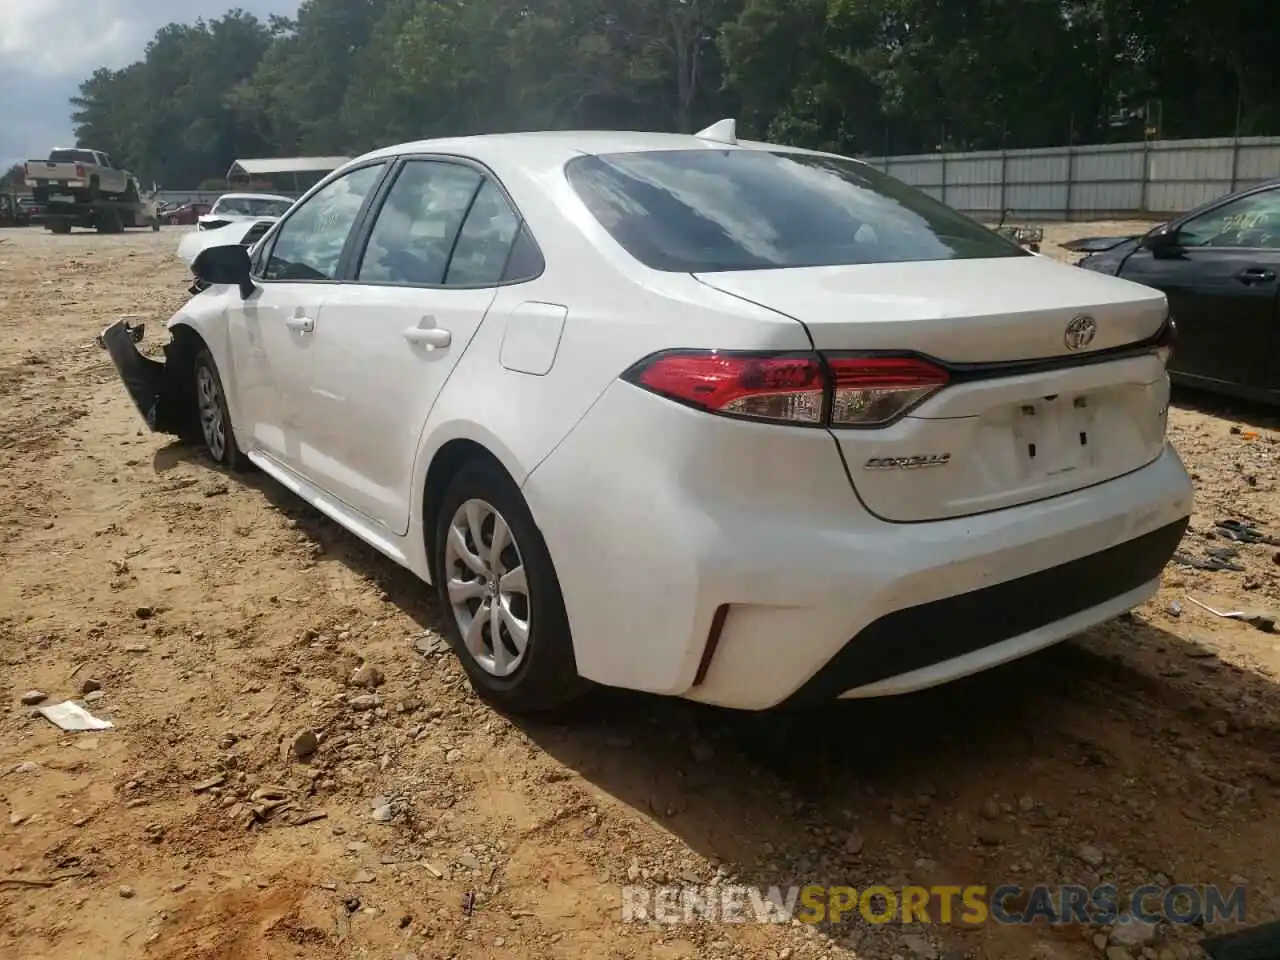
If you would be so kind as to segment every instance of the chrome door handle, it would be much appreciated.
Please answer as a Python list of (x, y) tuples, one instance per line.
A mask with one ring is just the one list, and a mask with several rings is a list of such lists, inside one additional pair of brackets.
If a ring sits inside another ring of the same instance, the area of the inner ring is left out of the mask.
[(449, 330), (437, 327), (410, 327), (404, 331), (403, 335), (407, 341), (413, 344), (419, 344), (437, 348), (445, 348), (451, 344), (451, 334)]
[(1238, 280), (1246, 285), (1250, 285), (1256, 283), (1266, 283), (1275, 280), (1276, 274), (1274, 270), (1263, 267), (1249, 267), (1240, 271), (1235, 275)]
[(285, 324), (289, 329), (298, 331), (304, 333), (310, 333), (314, 331), (315, 322), (312, 318), (304, 316), (298, 316), (286, 320)]

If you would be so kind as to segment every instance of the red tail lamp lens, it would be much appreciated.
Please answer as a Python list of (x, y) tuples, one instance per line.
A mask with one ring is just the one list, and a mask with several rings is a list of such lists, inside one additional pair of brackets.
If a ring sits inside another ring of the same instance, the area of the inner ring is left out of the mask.
[(628, 379), (658, 394), (712, 412), (763, 421), (819, 425), (823, 419), (826, 384), (822, 367), (817, 357), (811, 354), (774, 355), (712, 352), (678, 352), (658, 355), (632, 372)]
[(719, 414), (767, 422), (817, 426), (870, 427), (887, 424), (948, 383), (947, 372), (925, 360), (910, 357), (882, 356), (820, 356), (810, 353), (768, 354), (707, 351), (672, 351), (649, 358), (623, 376), (628, 381), (683, 404)]

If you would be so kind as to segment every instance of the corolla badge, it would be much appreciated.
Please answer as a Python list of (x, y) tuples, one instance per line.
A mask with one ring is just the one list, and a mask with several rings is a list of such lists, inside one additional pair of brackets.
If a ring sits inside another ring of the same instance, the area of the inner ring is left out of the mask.
[(1072, 351), (1076, 351), (1086, 348), (1093, 340), (1097, 331), (1097, 324), (1093, 317), (1081, 314), (1072, 318), (1065, 327), (1064, 342), (1067, 348)]
[(909, 469), (943, 466), (949, 463), (951, 459), (951, 453), (917, 455), (897, 457), (878, 457), (869, 459), (864, 465), (864, 469), (886, 470)]

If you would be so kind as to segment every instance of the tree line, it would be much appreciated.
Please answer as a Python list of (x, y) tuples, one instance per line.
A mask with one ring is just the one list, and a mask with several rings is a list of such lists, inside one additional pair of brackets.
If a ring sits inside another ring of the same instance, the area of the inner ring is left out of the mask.
[(100, 69), (83, 82), (71, 105), (78, 142), (105, 150), (149, 182), (184, 188), (223, 174), (236, 157), (357, 154), (381, 145), (432, 136), (538, 129), (608, 128), (691, 131), (725, 116), (736, 116), (744, 135), (860, 155), (1090, 143), (1162, 137), (1280, 134), (1280, 60), (1274, 52), (1274, 0), (781, 0), (303, 0), (296, 18), (259, 19), (237, 8), (218, 18), (162, 27), (138, 61), (120, 70)]

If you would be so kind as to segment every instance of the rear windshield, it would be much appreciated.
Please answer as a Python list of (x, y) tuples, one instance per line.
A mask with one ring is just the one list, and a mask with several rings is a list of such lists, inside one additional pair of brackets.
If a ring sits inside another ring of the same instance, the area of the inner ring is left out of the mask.
[(54, 162), (68, 162), (92, 165), (96, 163), (96, 157), (92, 151), (71, 149), (57, 149), (50, 152), (49, 161)]
[(695, 150), (603, 154), (576, 158), (565, 165), (568, 180), (595, 217), (627, 252), (652, 269), (676, 272), (702, 272), (896, 262), (1028, 256), (1019, 246), (919, 191), (864, 164), (839, 158), (759, 150)]

